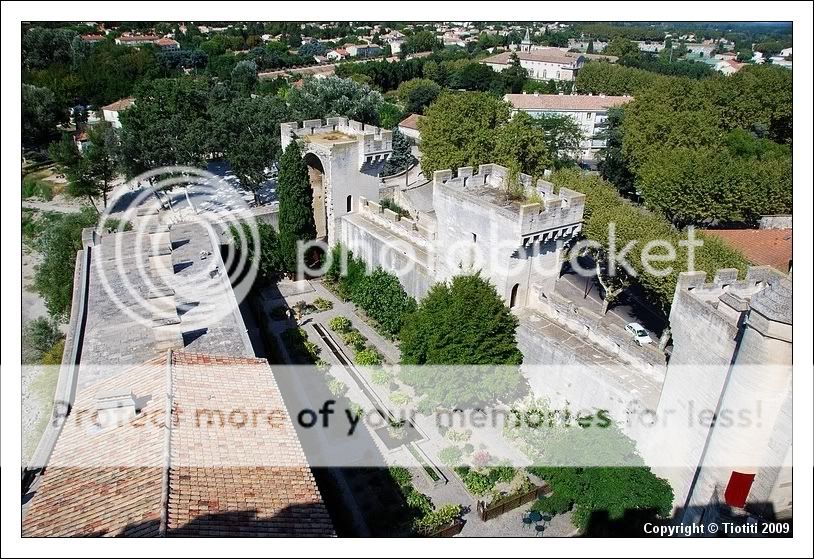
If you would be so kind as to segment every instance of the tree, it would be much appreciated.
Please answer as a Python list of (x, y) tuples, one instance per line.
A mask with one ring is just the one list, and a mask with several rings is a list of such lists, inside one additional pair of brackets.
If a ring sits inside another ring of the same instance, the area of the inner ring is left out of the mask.
[(520, 93), (523, 91), (523, 87), (528, 78), (528, 71), (522, 67), (516, 52), (512, 52), (509, 66), (501, 72), (505, 85), (505, 89), (512, 93)]
[(631, 57), (637, 57), (640, 53), (638, 44), (622, 36), (616, 36), (610, 41), (605, 49), (604, 54), (615, 56), (620, 58)]
[(417, 310), (405, 323), (401, 333), (402, 363), (420, 365), (426, 364), (435, 365), (475, 364), (490, 365), (520, 365), (523, 356), (518, 349), (515, 334), (517, 319), (511, 313), (490, 282), (476, 274), (455, 276), (449, 283), (444, 282), (435, 284), (421, 302)]
[(67, 120), (67, 112), (60, 108), (52, 91), (46, 88), (27, 84), (22, 84), (21, 102), (22, 106), (22, 141), (24, 145), (40, 146), (51, 140), (57, 134), (56, 125)]
[(549, 149), (545, 132), (536, 124), (535, 119), (524, 112), (517, 112), (510, 121), (496, 130), (496, 140), (493, 153), (493, 162), (506, 166), (515, 173), (525, 173), (537, 178), (542, 178), (545, 170), (550, 168), (552, 164), (552, 154)]
[(586, 54), (592, 54), (595, 52), (594, 48), (595, 50), (593, 39), (590, 39), (588, 43), (586, 51)]
[(108, 194), (112, 191), (118, 170), (118, 162), (117, 157), (119, 141), (116, 130), (106, 123), (100, 123), (90, 129), (88, 134), (90, 142), (83, 155), (84, 160), (81, 165), (87, 176), (86, 192), (91, 198), (101, 196), (103, 200), (103, 204), (106, 208)]
[(405, 319), (400, 338), (403, 365), (509, 365), (509, 367), (403, 367), (400, 376), (403, 381), (412, 386), (430, 407), (445, 406), (483, 405), (514, 396), (522, 384), (517, 366), (522, 362), (522, 355), (518, 349), (515, 334), (517, 319), (511, 313), (490, 283), (478, 274), (454, 276), (450, 283), (438, 283), (432, 287), (415, 312)]
[(38, 317), (25, 325), (23, 339), (23, 348), (22, 363), (34, 363), (39, 362), (46, 353), (58, 342), (63, 338), (63, 336), (56, 321), (43, 317)]
[(278, 235), (273, 226), (264, 222), (256, 222), (258, 241), (256, 246), (249, 224), (241, 223), (240, 229), (233, 225), (229, 230), (236, 250), (240, 251), (245, 241), (245, 259), (248, 266), (257, 258), (258, 274), (258, 279), (267, 283), (275, 280), (281, 272), (285, 270), (285, 266), (281, 259)]
[(509, 121), (511, 107), (501, 99), (485, 93), (475, 92), (453, 93), (444, 91), (426, 112), (426, 117), (419, 124), (422, 140), (422, 153), (421, 164), (423, 173), (429, 177), (435, 170), (454, 169), (465, 166), (475, 166), (493, 161), (496, 138), (495, 130)]
[(412, 165), (414, 158), (411, 152), (411, 145), (407, 137), (394, 127), (393, 132), (392, 146), (393, 150), (391, 155), (386, 161), (381, 174), (384, 176), (394, 175), (407, 169)]
[(244, 60), (237, 63), (231, 73), (232, 86), (237, 90), (246, 95), (252, 92), (258, 80), (256, 63), (252, 60)]
[(584, 135), (580, 126), (574, 119), (566, 115), (545, 114), (531, 120), (530, 124), (542, 131), (544, 141), (551, 158), (554, 170), (574, 165), (581, 152)]
[(266, 171), (280, 156), (281, 148), (279, 131), (281, 122), (290, 121), (290, 112), (284, 100), (274, 96), (262, 96), (260, 97), (239, 97), (230, 101), (216, 104), (211, 110), (213, 127), (218, 147), (225, 157), (242, 186), (253, 192), (257, 204), (257, 192), (267, 178)]
[(293, 116), (296, 120), (303, 120), (321, 118), (333, 116), (344, 116), (368, 124), (379, 124), (379, 111), (384, 99), (380, 93), (373, 90), (367, 85), (357, 83), (349, 79), (344, 79), (334, 76), (330, 76), (322, 79), (312, 78), (306, 78), (301, 88), (292, 89), (289, 93), (287, 100)]
[(401, 52), (407, 54), (431, 51), (441, 48), (442, 44), (436, 37), (434, 32), (430, 31), (420, 31), (406, 38), (402, 45)]
[(34, 287), (43, 297), (50, 315), (56, 320), (66, 320), (69, 314), (72, 300), (74, 271), (77, 253), (82, 247), (82, 230), (87, 227), (95, 227), (98, 217), (92, 209), (86, 208), (80, 212), (65, 214), (50, 226), (37, 241), (37, 249), (42, 255), (42, 261), (35, 272)]
[(371, 274), (363, 276), (360, 282), (353, 290), (353, 301), (361, 307), (387, 333), (393, 336), (398, 335), (402, 328), (406, 317), (416, 309), (416, 302), (404, 290), (396, 276), (378, 267)]
[(379, 116), (378, 121), (381, 128), (391, 129), (396, 128), (403, 118), (405, 113), (395, 104), (387, 102), (383, 102), (379, 109)]
[(298, 265), (297, 256), (297, 241), (307, 241), (316, 238), (316, 227), (314, 222), (312, 193), (308, 175), (308, 170), (299, 145), (296, 141), (292, 141), (285, 150), (280, 160), (277, 193), (279, 201), (279, 237), (280, 257), (286, 271), (292, 272), (297, 270)]
[(599, 150), (599, 157), (598, 168), (603, 178), (616, 186), (620, 193), (629, 196), (635, 192), (633, 175), (627, 165), (622, 152), (622, 140), (623, 136), (622, 125), (624, 117), (624, 109), (620, 107), (608, 110), (605, 130), (600, 137), (605, 140), (605, 146)]
[(754, 57), (754, 52), (750, 50), (744, 50), (737, 53), (736, 60), (739, 62), (750, 62)]
[(426, 109), (437, 98), (441, 91), (442, 87), (432, 80), (419, 78), (415, 78), (404, 82), (398, 87), (397, 94), (399, 100), (404, 104), (405, 110), (409, 113), (414, 113), (423, 114)]

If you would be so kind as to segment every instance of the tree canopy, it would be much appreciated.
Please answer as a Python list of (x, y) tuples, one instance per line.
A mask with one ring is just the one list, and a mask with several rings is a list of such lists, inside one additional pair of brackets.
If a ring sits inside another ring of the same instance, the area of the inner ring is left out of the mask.
[(303, 120), (336, 116), (345, 116), (351, 119), (368, 124), (379, 125), (379, 111), (384, 99), (380, 93), (373, 90), (368, 86), (349, 79), (345, 79), (334, 76), (330, 76), (323, 79), (311, 78), (305, 78), (302, 88), (293, 88), (288, 92), (287, 101), (295, 120)]
[(280, 260), (284, 265), (286, 271), (291, 272), (297, 271), (297, 242), (316, 239), (316, 229), (313, 212), (313, 201), (307, 166), (304, 160), (300, 146), (296, 141), (292, 141), (283, 153), (280, 162), (277, 191), (279, 202), (279, 232), (278, 241), (280, 249)]

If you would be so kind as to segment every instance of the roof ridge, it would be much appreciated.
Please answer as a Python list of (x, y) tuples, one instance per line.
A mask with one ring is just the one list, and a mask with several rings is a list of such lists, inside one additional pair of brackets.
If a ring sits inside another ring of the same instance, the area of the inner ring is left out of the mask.
[(159, 536), (162, 537), (166, 536), (169, 522), (169, 502), (170, 480), (171, 456), (171, 435), (173, 399), (173, 383), (172, 379), (173, 357), (173, 349), (167, 350), (166, 367), (166, 395), (164, 432), (163, 462), (162, 469), (162, 482), (159, 524)]

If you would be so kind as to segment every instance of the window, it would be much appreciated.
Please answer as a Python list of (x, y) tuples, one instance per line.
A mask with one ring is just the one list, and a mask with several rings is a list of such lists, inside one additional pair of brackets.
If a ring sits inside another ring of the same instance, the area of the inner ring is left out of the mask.
[(517, 302), (517, 295), (519, 287), (519, 283), (516, 283), (512, 288), (510, 298), (510, 302), (509, 306), (510, 308), (514, 308)]
[(346, 201), (346, 210), (347, 212), (351, 212), (352, 210), (352, 195), (348, 195)]
[(476, 233), (472, 233), (472, 242), (475, 243), (477, 242), (477, 235)]
[(592, 116), (592, 113), (590, 112), (588, 112), (587, 115), (586, 114), (588, 120), (591, 120)]

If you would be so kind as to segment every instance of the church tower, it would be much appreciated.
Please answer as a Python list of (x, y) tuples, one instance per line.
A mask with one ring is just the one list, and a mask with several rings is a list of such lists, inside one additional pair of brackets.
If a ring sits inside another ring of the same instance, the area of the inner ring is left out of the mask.
[(520, 45), (520, 52), (529, 52), (531, 49), (531, 44), (530, 33), (527, 27), (525, 36)]

